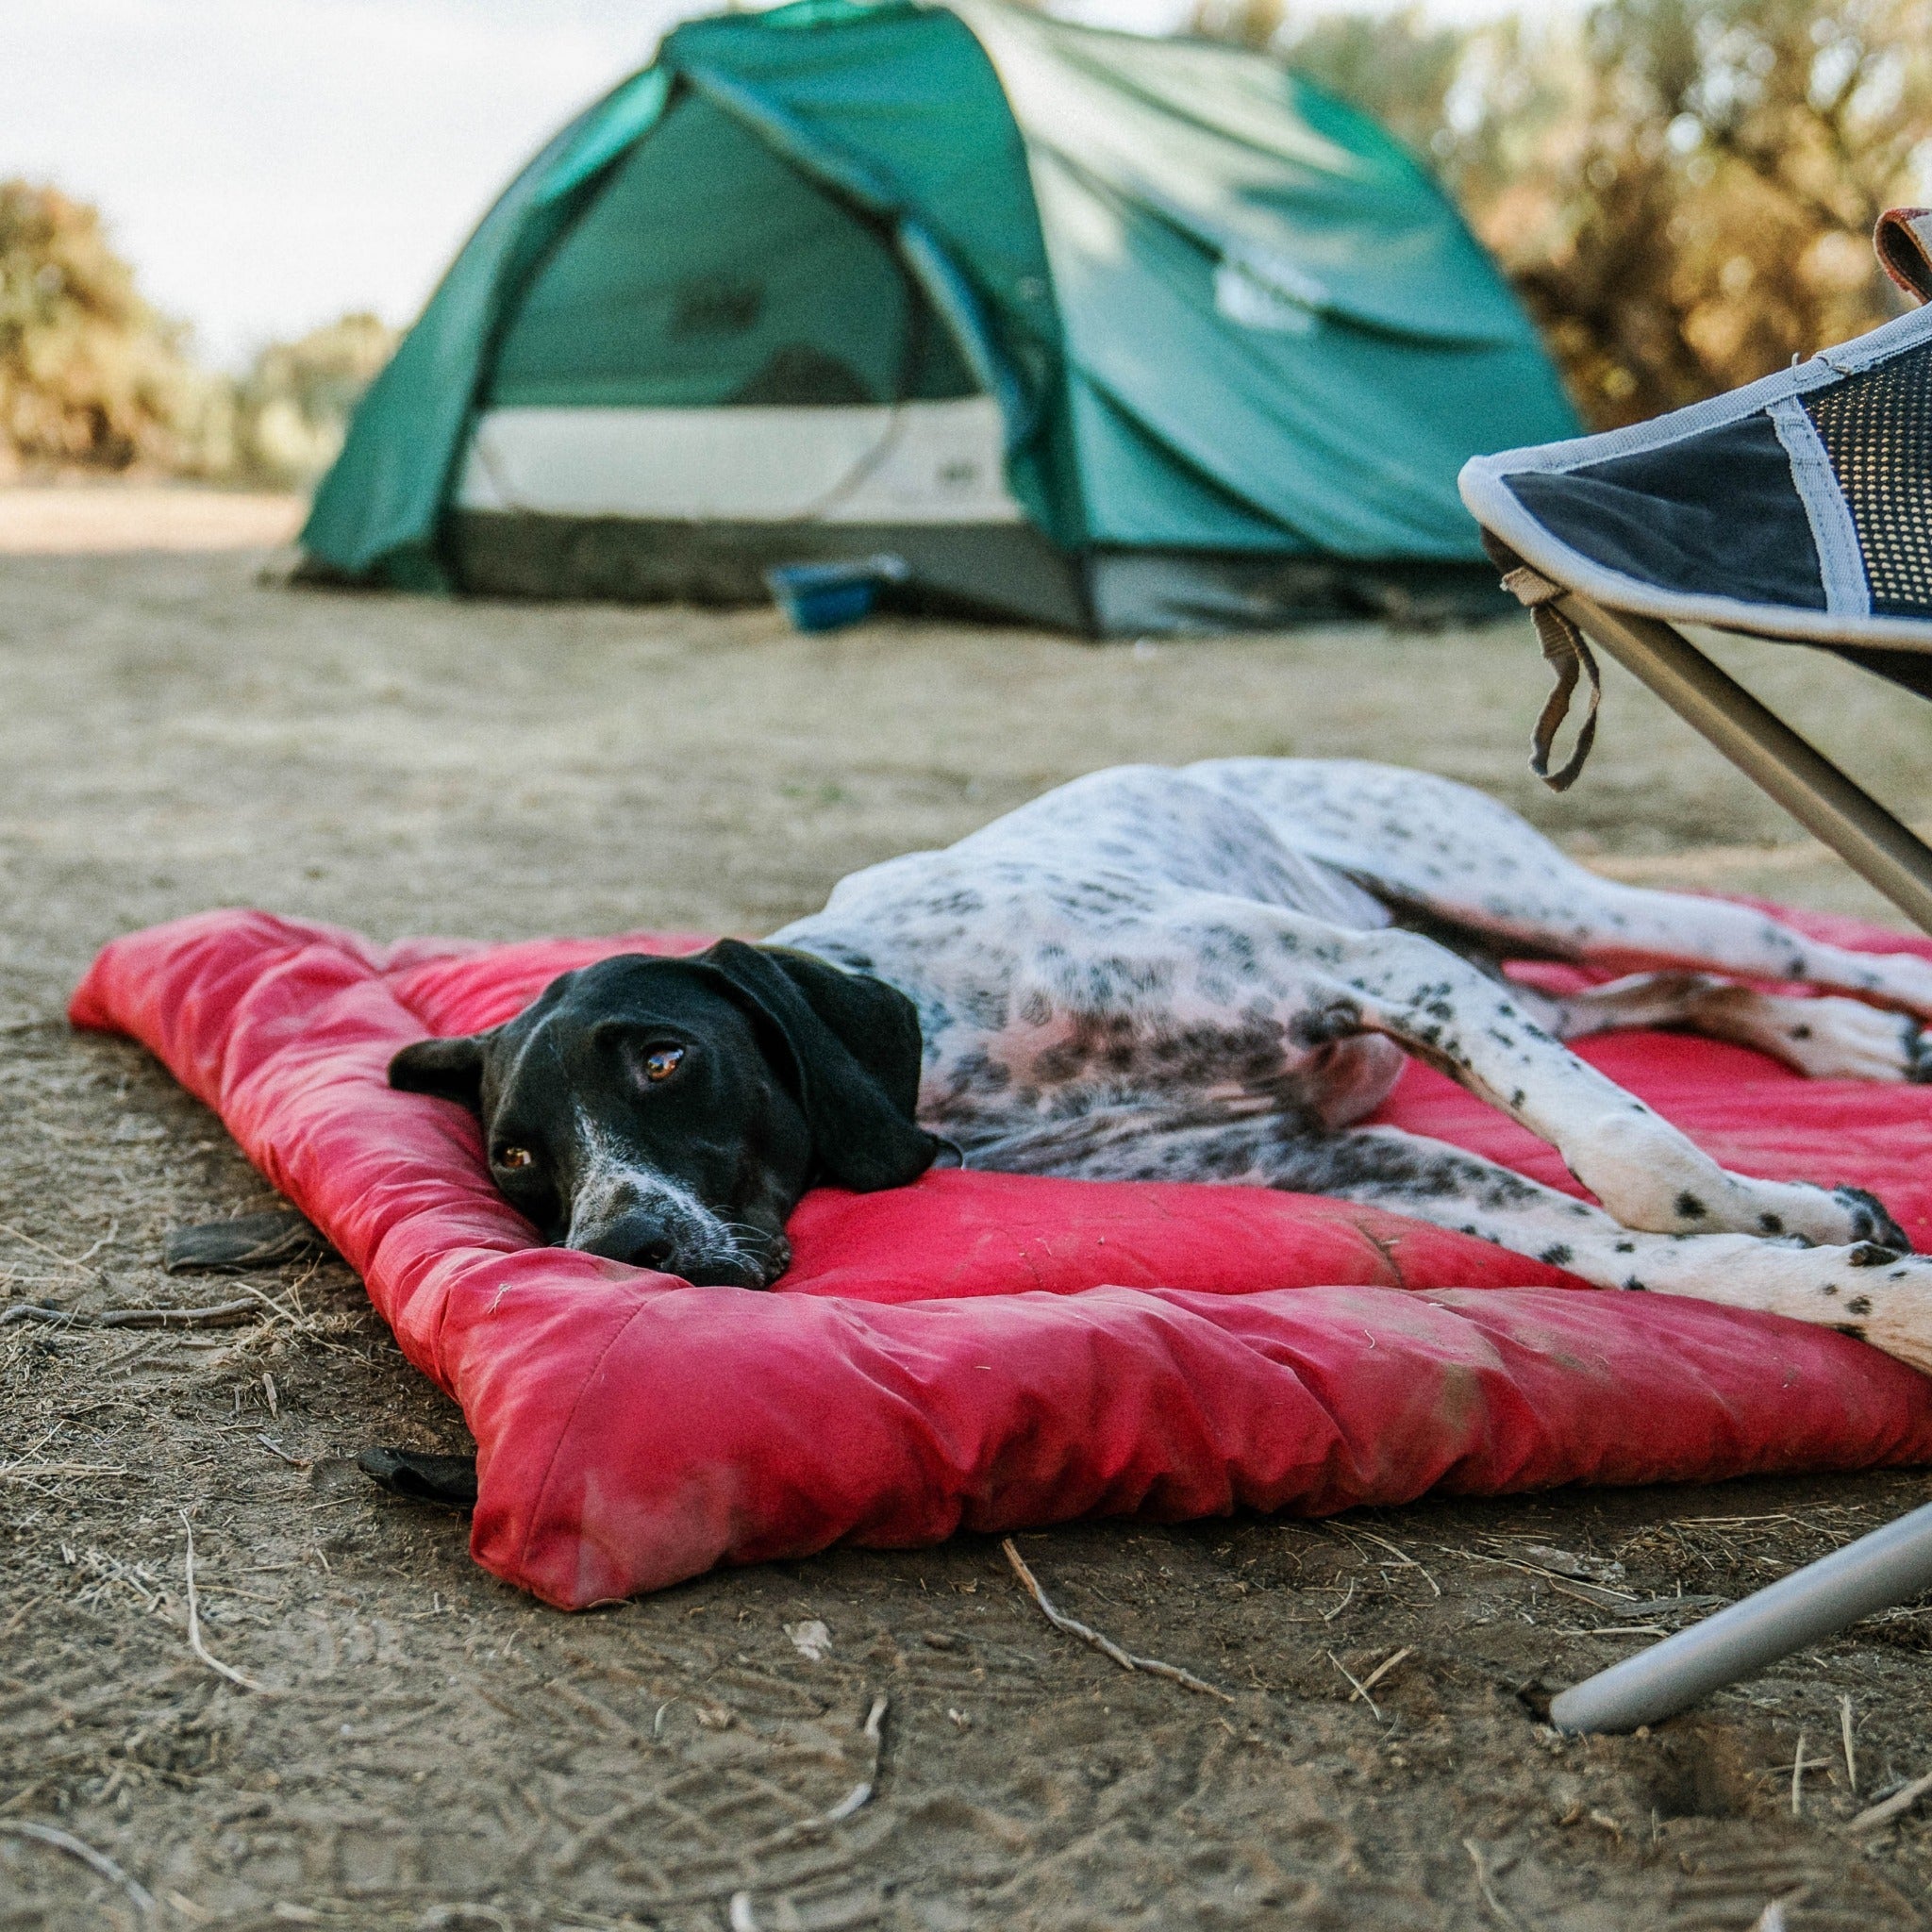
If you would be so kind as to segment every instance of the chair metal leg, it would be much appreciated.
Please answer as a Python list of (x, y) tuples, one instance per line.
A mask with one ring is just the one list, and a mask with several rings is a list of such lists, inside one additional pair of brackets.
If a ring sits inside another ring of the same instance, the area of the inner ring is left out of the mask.
[(1761, 1671), (1767, 1664), (1880, 1609), (1909, 1601), (1932, 1584), (1932, 1505), (1926, 1505), (1557, 1695), (1551, 1704), (1551, 1722), (1562, 1730), (1624, 1732), (1675, 1713), (1713, 1689)]
[(1932, 849), (1668, 623), (1608, 608), (1571, 591), (1557, 605), (1587, 636), (1632, 673), (1807, 828), (1924, 930), (1932, 934)]
[[(1667, 623), (1604, 608), (1574, 591), (1557, 607), (1918, 925), (1932, 933), (1932, 849)], [(1700, 1696), (1868, 1613), (1922, 1591), (1932, 1574), (1932, 1505), (1559, 1694), (1550, 1707), (1553, 1724), (1571, 1730), (1622, 1730), (1660, 1720)]]

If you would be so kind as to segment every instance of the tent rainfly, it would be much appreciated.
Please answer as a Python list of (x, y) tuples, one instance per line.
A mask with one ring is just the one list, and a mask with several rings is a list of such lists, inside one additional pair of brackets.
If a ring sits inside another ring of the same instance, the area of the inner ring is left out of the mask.
[(359, 411), (302, 534), (311, 574), (491, 594), (729, 601), (758, 598), (769, 566), (889, 554), (905, 561), (902, 600), (1110, 634), (1261, 625), (1313, 611), (1438, 604), (1494, 584), (1455, 482), (1471, 455), (1575, 434), (1576, 424), (1529, 321), (1449, 203), (1403, 148), (1362, 116), (1263, 58), (1201, 41), (1159, 42), (1074, 26), (989, 0), (807, 0), (771, 11), (706, 17), (673, 31), (653, 61), (556, 136), (488, 212)]

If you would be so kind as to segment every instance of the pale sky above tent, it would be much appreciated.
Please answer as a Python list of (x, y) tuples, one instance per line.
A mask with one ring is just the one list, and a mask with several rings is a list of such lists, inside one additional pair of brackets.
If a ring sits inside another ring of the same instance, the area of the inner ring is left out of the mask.
[[(238, 364), (264, 341), (294, 334), (353, 308), (372, 308), (395, 324), (411, 319), (462, 239), (520, 161), (573, 111), (646, 58), (665, 27), (713, 0), (68, 0), (39, 6), (7, 5), (8, 111), (0, 120), (0, 175), (50, 182), (101, 207), (153, 301), (191, 323), (208, 359)], [(1187, 17), (1188, 0), (1073, 0), (1063, 10), (1078, 18), (1140, 31), (1165, 32)], [(1435, 10), (1461, 16), (1496, 10), (1507, 0), (1437, 0)]]

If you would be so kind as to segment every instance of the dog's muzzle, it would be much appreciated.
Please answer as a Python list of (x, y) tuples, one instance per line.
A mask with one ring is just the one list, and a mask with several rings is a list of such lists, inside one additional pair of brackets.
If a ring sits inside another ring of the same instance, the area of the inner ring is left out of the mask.
[(697, 1286), (769, 1287), (782, 1274), (791, 1256), (786, 1239), (740, 1224), (726, 1224), (694, 1201), (661, 1191), (641, 1192), (634, 1185), (624, 1184), (595, 1205), (578, 1201), (564, 1245), (573, 1249), (677, 1277)]

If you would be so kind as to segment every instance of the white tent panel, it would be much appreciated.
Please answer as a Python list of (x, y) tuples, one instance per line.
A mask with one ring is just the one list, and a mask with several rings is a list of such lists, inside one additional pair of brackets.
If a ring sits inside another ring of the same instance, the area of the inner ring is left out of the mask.
[(1024, 513), (1004, 484), (1002, 419), (993, 398), (984, 396), (874, 407), (736, 407), (708, 408), (503, 408), (483, 413), (470, 441), (456, 501), (464, 509), (705, 523), (812, 522), (866, 525), (976, 525), (1019, 523)]

